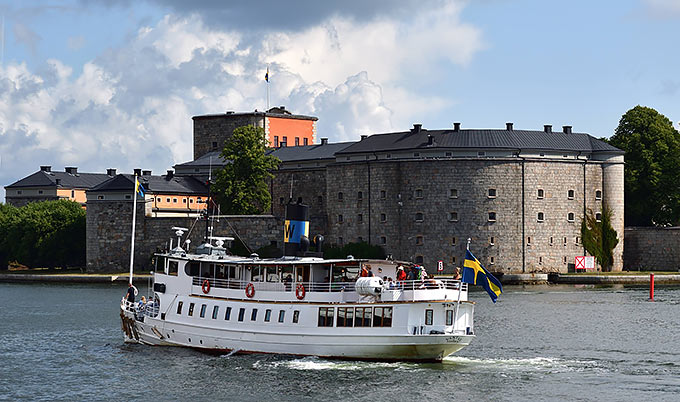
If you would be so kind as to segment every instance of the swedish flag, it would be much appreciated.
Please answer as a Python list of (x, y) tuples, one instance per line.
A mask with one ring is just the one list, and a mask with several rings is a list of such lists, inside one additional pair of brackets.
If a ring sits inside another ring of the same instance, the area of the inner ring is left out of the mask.
[(502, 292), (502, 284), (491, 273), (487, 271), (471, 252), (467, 249), (462, 276), (462, 282), (470, 284), (482, 286), (487, 292), (494, 303)]
[(269, 82), (269, 69), (267, 66), (267, 70), (265, 76), (265, 81), (268, 82)]
[(136, 175), (135, 178), (135, 192), (141, 196), (143, 198), (145, 194), (145, 190), (142, 184), (138, 180)]

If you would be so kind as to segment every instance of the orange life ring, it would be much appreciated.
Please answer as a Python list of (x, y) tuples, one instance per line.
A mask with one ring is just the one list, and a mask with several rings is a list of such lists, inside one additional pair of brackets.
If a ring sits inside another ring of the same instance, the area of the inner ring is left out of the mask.
[(295, 293), (297, 298), (297, 299), (302, 300), (305, 298), (306, 291), (303, 285), (301, 284), (297, 284)]
[(205, 294), (209, 293), (210, 289), (210, 283), (208, 279), (206, 279), (202, 284), (202, 290)]
[(245, 294), (248, 298), (252, 298), (253, 297), (255, 293), (255, 289), (253, 284), (252, 283), (248, 283), (245, 289)]

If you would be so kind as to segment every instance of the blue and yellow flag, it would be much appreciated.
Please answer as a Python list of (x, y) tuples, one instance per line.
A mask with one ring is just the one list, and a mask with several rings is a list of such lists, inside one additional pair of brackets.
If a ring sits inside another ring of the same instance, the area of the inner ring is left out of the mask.
[(265, 76), (265, 81), (268, 82), (269, 82), (269, 69), (267, 66), (267, 70)]
[(141, 196), (142, 197), (144, 197), (145, 193), (145, 190), (142, 184), (138, 180), (136, 175), (135, 177), (135, 192)]
[(467, 249), (462, 276), (462, 282), (470, 284), (482, 286), (487, 292), (494, 303), (502, 292), (502, 284), (491, 273), (487, 271), (471, 252)]

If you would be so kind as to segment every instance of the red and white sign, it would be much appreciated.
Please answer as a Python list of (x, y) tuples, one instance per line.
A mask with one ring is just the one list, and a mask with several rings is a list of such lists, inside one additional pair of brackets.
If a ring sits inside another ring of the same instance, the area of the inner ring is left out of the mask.
[(595, 258), (592, 256), (576, 256), (575, 259), (575, 270), (594, 270), (595, 268)]
[(440, 260), (438, 262), (438, 271), (443, 271), (443, 262), (444, 261)]

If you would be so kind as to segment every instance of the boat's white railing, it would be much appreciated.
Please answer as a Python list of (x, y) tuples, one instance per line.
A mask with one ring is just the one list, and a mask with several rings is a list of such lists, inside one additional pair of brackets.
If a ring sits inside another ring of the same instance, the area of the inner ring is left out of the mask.
[(121, 302), (121, 306), (124, 310), (135, 314), (137, 317), (142, 316), (156, 317), (159, 312), (159, 304), (154, 302), (139, 303), (139, 301), (133, 302), (123, 299)]
[[(302, 285), (306, 292), (338, 292), (342, 291), (349, 292), (355, 290), (355, 282), (283, 282), (271, 282), (247, 281), (196, 276), (192, 280), (192, 284), (196, 286), (215, 288), (234, 289), (239, 289), (244, 290), (251, 282), (256, 291), (268, 291), (295, 292), (298, 284)], [(467, 290), (467, 285), (458, 280), (448, 279), (427, 279), (423, 280), (408, 280), (383, 283), (383, 288), (387, 290), (418, 290), (441, 289), (449, 289), (458, 290), (461, 285), (463, 291)]]

